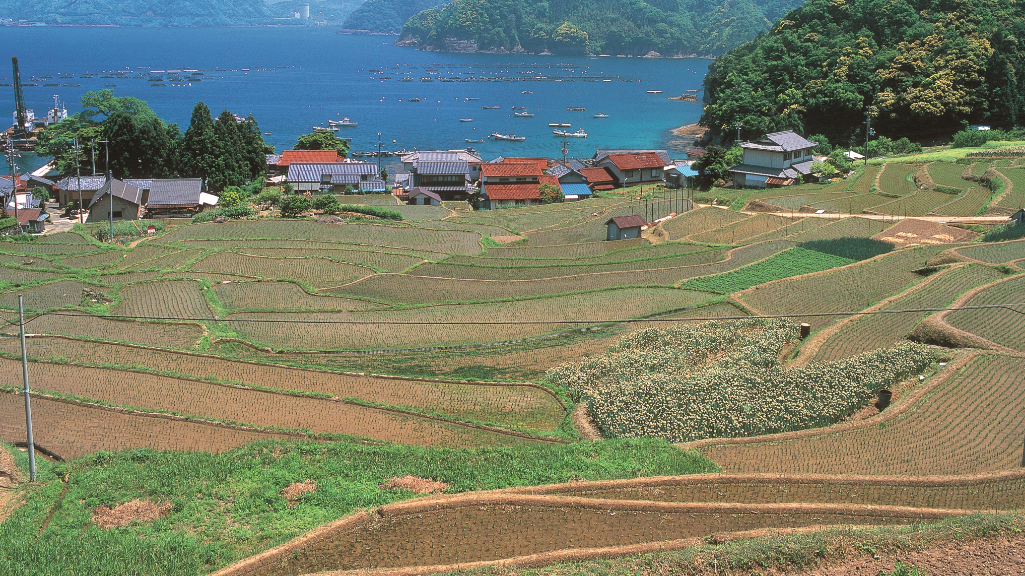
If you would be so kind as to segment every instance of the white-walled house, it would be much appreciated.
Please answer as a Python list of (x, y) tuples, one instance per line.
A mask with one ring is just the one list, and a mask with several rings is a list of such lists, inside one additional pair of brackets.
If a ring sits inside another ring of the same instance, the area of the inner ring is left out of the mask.
[(784, 131), (765, 135), (762, 139), (741, 143), (743, 151), (743, 163), (731, 169), (736, 186), (756, 187), (783, 186), (801, 182), (804, 176), (811, 175), (811, 166), (815, 159), (812, 154), (812, 149), (819, 143), (810, 141), (792, 131)]

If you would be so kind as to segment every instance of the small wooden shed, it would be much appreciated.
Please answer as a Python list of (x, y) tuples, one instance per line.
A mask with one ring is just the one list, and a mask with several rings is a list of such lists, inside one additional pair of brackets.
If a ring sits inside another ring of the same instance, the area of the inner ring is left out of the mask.
[(635, 238), (639, 238), (641, 234), (641, 228), (648, 224), (641, 215), (617, 216), (606, 221), (607, 229), (607, 240), (619, 240)]
[(1021, 209), (1010, 216), (1010, 219), (1016, 223), (1016, 225), (1022, 225), (1025, 221), (1025, 209)]
[(417, 205), (426, 205), (441, 206), (441, 196), (422, 187), (415, 187), (409, 191), (408, 198), (410, 204)]

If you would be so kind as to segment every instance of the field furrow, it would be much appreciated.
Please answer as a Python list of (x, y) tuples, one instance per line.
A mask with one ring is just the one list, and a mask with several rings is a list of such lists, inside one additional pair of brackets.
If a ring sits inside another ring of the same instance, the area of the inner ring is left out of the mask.
[(335, 262), (325, 258), (314, 258), (302, 256), (295, 256), (287, 258), (274, 258), (255, 256), (228, 251), (223, 251), (208, 256), (190, 266), (191, 271), (229, 274), (262, 279), (291, 279), (299, 281), (318, 289), (339, 286), (372, 275), (375, 271), (367, 267)]
[(972, 259), (993, 264), (999, 264), (1008, 263), (1025, 257), (1025, 240), (1012, 241), (995, 243), (986, 243), (958, 248), (956, 251), (960, 254)]
[(117, 316), (145, 318), (196, 320), (213, 318), (203, 293), (204, 289), (197, 282), (185, 280), (176, 280), (172, 281), (150, 282), (131, 285), (121, 290), (122, 301), (112, 313)]
[(1010, 280), (997, 284), (980, 292), (965, 303), (965, 306), (1004, 306), (994, 308), (952, 311), (946, 318), (947, 323), (953, 326), (1015, 350), (1025, 351), (1025, 275), (1020, 275)]
[[(100, 340), (124, 342), (172, 349), (187, 350), (195, 346), (204, 333), (203, 328), (195, 324), (182, 324), (166, 322), (146, 322), (100, 317), (73, 311), (62, 311), (56, 314), (49, 313), (26, 319), (26, 324), (31, 333), (69, 336)], [(2, 331), (5, 335), (13, 335), (17, 333), (17, 314), (5, 313), (9, 320), (14, 320), (15, 324), (3, 326)]]
[(794, 225), (794, 220), (769, 214), (760, 214), (736, 223), (703, 233), (692, 235), (689, 239), (698, 242), (721, 244), (743, 244), (747, 239), (765, 234), (784, 227)]
[(1022, 459), (1021, 431), (1025, 425), (1025, 367), (1018, 358), (999, 356), (980, 356), (927, 394), (906, 411), (878, 425), (835, 432), (828, 430), (794, 439), (736, 444), (707, 445), (700, 450), (728, 472), (754, 472), (796, 474), (849, 474), (914, 476), (972, 474), (1017, 469)]

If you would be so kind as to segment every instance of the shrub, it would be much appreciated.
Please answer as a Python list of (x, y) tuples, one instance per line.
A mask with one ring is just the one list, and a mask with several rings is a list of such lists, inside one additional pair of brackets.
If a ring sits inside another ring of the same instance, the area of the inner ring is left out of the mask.
[(383, 219), (399, 221), (403, 220), (402, 214), (398, 211), (376, 206), (364, 205), (341, 205), (338, 212), (347, 212), (363, 214)]
[(284, 194), (286, 195), (290, 195), (294, 194), (294, 190), (293, 186), (289, 183), (286, 183), (283, 188)]
[(243, 205), (249, 200), (249, 192), (237, 186), (227, 186), (219, 195), (219, 200), (218, 204), (222, 207), (229, 208)]
[(316, 197), (313, 201), (313, 208), (319, 210), (325, 214), (337, 214), (341, 206), (336, 195), (330, 194)]
[(259, 193), (254, 200), (256, 204), (268, 206), (278, 205), (282, 197), (282, 192), (275, 189), (267, 189)]
[(982, 238), (982, 242), (994, 242), (1018, 239), (1025, 237), (1025, 224), (1017, 224), (1013, 222), (1000, 226), (995, 226), (985, 233)]
[(954, 135), (952, 143), (952, 148), (975, 147), (979, 147), (987, 142), (987, 137), (984, 132), (975, 130), (962, 130)]
[(280, 203), (281, 216), (286, 218), (291, 217), (296, 217), (312, 209), (312, 202), (310, 198), (304, 195), (290, 195), (281, 198)]

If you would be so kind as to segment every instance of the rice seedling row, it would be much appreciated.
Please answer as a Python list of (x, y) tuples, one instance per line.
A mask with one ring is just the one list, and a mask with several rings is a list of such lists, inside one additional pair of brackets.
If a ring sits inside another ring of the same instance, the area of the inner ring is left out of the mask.
[(13, 268), (5, 266), (0, 268), (0, 286), (5, 284), (13, 286), (58, 280), (66, 277), (66, 272), (55, 270), (37, 270)]
[(0, 308), (11, 310), (18, 310), (18, 295), (23, 294), (24, 306), (26, 311), (70, 307), (81, 305), (84, 289), (92, 287), (81, 282), (68, 280), (0, 294)]
[(761, 311), (795, 317), (796, 321), (810, 323), (815, 330), (834, 324), (842, 318), (834, 316), (802, 316), (802, 314), (816, 314), (860, 311), (889, 296), (902, 291), (923, 278), (911, 271), (925, 265), (927, 260), (942, 250), (943, 246), (928, 246), (898, 251), (872, 260), (815, 275), (783, 280), (754, 288), (739, 295), (741, 301)]
[(4, 242), (0, 244), (0, 253), (50, 256), (57, 255), (84, 255), (98, 250), (93, 244), (62, 244), (49, 242)]
[(151, 282), (129, 285), (121, 290), (122, 302), (113, 310), (113, 315), (141, 318), (168, 318), (188, 320), (201, 319), (212, 319), (213, 315), (209, 309), (201, 287), (197, 282), (185, 280)]
[(1012, 185), (1011, 189), (1005, 193), (1002, 199), (997, 203), (997, 207), (1012, 211), (1017, 211), (1025, 206), (1025, 169), (1018, 169), (1004, 168), (998, 171), (1005, 176), (1011, 181)]
[(211, 223), (178, 227), (153, 241), (162, 244), (192, 240), (212, 239), (220, 241), (247, 240), (285, 240), (301, 238), (316, 242), (331, 242), (374, 245), (381, 248), (411, 246), (431, 251), (455, 254), (475, 254), (481, 251), (480, 234), (458, 231), (432, 230), (423, 228), (397, 227), (363, 223), (357, 224), (331, 225), (301, 220), (277, 220), (238, 221), (219, 224)]
[(502, 210), (475, 212), (448, 219), (452, 222), (495, 226), (520, 233), (567, 225), (592, 218), (591, 213), (602, 212), (625, 202), (621, 198), (594, 198), (586, 202), (576, 203), (554, 204), (510, 210)]
[[(424, 446), (436, 445), (460, 448), (493, 445), (510, 445), (526, 443), (532, 440), (449, 423), (439, 420), (381, 410), (332, 400), (279, 394), (210, 384), (177, 378), (89, 367), (36, 363), (32, 367), (34, 389), (85, 398), (141, 410), (158, 410), (226, 422), (241, 423), (259, 427), (293, 430), (309, 430), (317, 434), (337, 434)], [(20, 363), (16, 360), (0, 359), (0, 365), (14, 369)]]
[(532, 260), (537, 259), (570, 259), (596, 257), (622, 250), (631, 249), (650, 245), (648, 240), (641, 238), (615, 241), (591, 242), (563, 245), (541, 246), (513, 246), (488, 248), (486, 254), (481, 258), (498, 258)]
[(848, 196), (828, 201), (821, 202), (811, 205), (812, 209), (845, 214), (859, 214), (872, 207), (892, 201), (892, 198), (882, 196), (878, 194), (868, 193), (852, 196)]
[(403, 204), (401, 205), (394, 205), (388, 206), (388, 209), (397, 211), (401, 213), (405, 221), (427, 221), (438, 220), (452, 215), (452, 212), (446, 208), (440, 206), (422, 205), (409, 205)]
[(32, 256), (13, 254), (0, 254), (0, 265), (5, 264), (9, 264), (14, 266), (38, 269), (52, 269), (56, 268), (55, 264), (48, 259), (37, 256)]
[(683, 242), (667, 242), (655, 245), (647, 244), (631, 248), (625, 248), (606, 253), (569, 259), (563, 255), (545, 258), (503, 257), (494, 255), (491, 248), (487, 254), (479, 256), (454, 256), (445, 260), (443, 264), (454, 264), (499, 267), (503, 268), (526, 267), (563, 266), (605, 264), (649, 260), (692, 253), (708, 249), (706, 245)]
[(637, 214), (642, 215), (647, 214), (644, 219), (651, 220), (663, 217), (673, 212), (685, 211), (690, 208), (685, 201), (683, 207), (677, 201), (669, 199), (656, 199), (648, 202), (640, 201), (635, 201), (614, 206), (606, 214), (596, 217), (588, 215), (585, 221), (565, 228), (549, 229), (524, 233), (529, 237), (531, 246), (546, 246), (582, 242), (603, 241), (607, 236), (607, 228), (606, 223), (610, 218)]
[(958, 198), (953, 195), (927, 189), (917, 191), (903, 198), (872, 207), (872, 211), (877, 213), (904, 216), (923, 216), (930, 213), (936, 208)]
[(1017, 240), (1013, 241), (996, 243), (985, 243), (977, 245), (967, 246), (956, 249), (957, 253), (972, 259), (993, 264), (998, 264), (1007, 263), (1025, 257), (1025, 240)]
[(865, 166), (858, 174), (850, 187), (850, 191), (859, 194), (866, 194), (871, 193), (875, 182), (876, 178), (883, 166), (876, 165)]
[[(574, 557), (586, 557), (596, 549), (703, 537), (710, 534), (769, 528), (795, 528), (813, 525), (831, 525), (900, 524), (920, 521), (922, 513), (901, 515), (885, 511), (800, 509), (768, 510), (676, 505), (679, 509), (657, 508), (652, 504), (634, 506), (606, 501), (581, 502), (515, 497), (508, 502), (486, 500), (412, 510), (408, 513), (386, 511), (384, 516), (335, 530), (314, 540), (298, 542), (280, 553), (289, 557), (288, 568), (290, 575), (335, 570), (357, 570), (450, 565), (535, 555), (560, 550), (574, 550)], [(254, 576), (278, 576), (281, 558), (276, 558), (258, 567), (251, 567), (246, 573)]]
[(271, 258), (248, 255), (227, 251), (212, 254), (191, 265), (190, 269), (198, 272), (225, 273), (255, 278), (278, 279), (293, 279), (310, 285), (317, 289), (338, 286), (374, 274), (372, 269), (361, 266), (336, 262), (323, 258), (298, 257), (290, 258)]
[(118, 267), (124, 269), (177, 252), (180, 249), (176, 247), (167, 247), (155, 244), (151, 242), (144, 242), (129, 250), (125, 253), (123, 259)]
[(760, 199), (761, 202), (775, 206), (787, 211), (797, 211), (803, 207), (822, 202), (835, 201), (846, 196), (841, 193), (819, 192), (815, 193), (799, 194), (784, 196), (769, 197)]
[(994, 478), (986, 480), (955, 480), (918, 482), (908, 479), (898, 481), (882, 479), (864, 480), (837, 478), (828, 480), (801, 478), (750, 478), (729, 476), (709, 479), (681, 477), (637, 482), (595, 482), (586, 487), (558, 485), (537, 490), (545, 495), (613, 500), (720, 503), (767, 504), (818, 504), (900, 506), (933, 509), (986, 510), (1013, 510), (1025, 507), (1025, 478)]
[(226, 309), (236, 311), (252, 310), (261, 311), (289, 311), (304, 312), (333, 310), (333, 311), (380, 308), (381, 304), (368, 301), (333, 296), (309, 294), (298, 285), (288, 282), (258, 281), (231, 282), (214, 284), (213, 291)]
[(434, 220), (432, 221), (425, 221), (416, 223), (419, 227), (431, 229), (464, 231), (480, 233), (483, 236), (495, 237), (508, 236), (514, 236), (516, 233), (505, 228), (499, 226), (480, 224), (473, 224), (461, 222), (455, 222), (451, 220)]
[(823, 343), (811, 360), (816, 363), (834, 361), (890, 345), (904, 337), (931, 312), (892, 314), (888, 311), (945, 307), (961, 294), (973, 288), (1004, 277), (1001, 273), (991, 268), (979, 265), (970, 265), (943, 272), (927, 285), (880, 308), (882, 313), (860, 317), (845, 325)]
[(150, 281), (158, 277), (160, 273), (155, 271), (149, 271), (145, 272), (104, 273), (90, 278), (91, 280), (103, 285), (108, 286), (126, 285), (131, 284)]
[[(263, 389), (274, 389), (332, 395), (336, 399), (355, 398), (368, 402), (435, 412), (459, 418), (491, 423), (500, 426), (509, 426), (549, 431), (555, 429), (563, 419), (564, 409), (550, 394), (539, 388), (528, 386), (499, 386), (417, 381), (306, 370), (139, 348), (115, 344), (41, 337), (31, 339), (28, 344), (29, 354), (32, 358), (64, 363), (109, 367), (142, 368), (158, 372), (173, 373), (191, 377), (243, 384)], [(0, 350), (15, 356), (21, 355), (17, 341), (0, 340)]]
[(827, 270), (856, 262), (854, 259), (814, 251), (799, 247), (795, 247), (765, 259), (729, 272), (715, 275), (691, 279), (679, 285), (680, 288), (725, 294), (729, 294), (771, 281), (794, 276)]
[(916, 172), (918, 168), (912, 165), (895, 163), (886, 163), (879, 178), (879, 187), (882, 192), (899, 196), (906, 196), (914, 193), (917, 189), (910, 177)]
[(635, 271), (646, 271), (652, 269), (694, 266), (706, 263), (711, 259), (720, 260), (726, 250), (691, 245), (689, 250), (680, 250), (681, 255), (603, 264), (505, 267), (453, 265), (446, 261), (420, 266), (411, 272), (417, 276), (502, 281), (531, 280), (612, 272)]
[(1006, 305), (1012, 309), (1002, 308), (952, 311), (945, 319), (950, 325), (1019, 351), (1025, 351), (1025, 274), (1012, 279), (993, 286), (982, 291), (968, 301), (965, 306)]
[(72, 268), (102, 268), (107, 267), (119, 262), (126, 252), (118, 250), (111, 251), (99, 252), (89, 255), (61, 259), (59, 263)]
[[(862, 238), (869, 237), (887, 228), (889, 224), (879, 221), (856, 217), (847, 217), (842, 219), (834, 221), (821, 219), (827, 223), (820, 227), (810, 227), (805, 231), (798, 232), (792, 235), (788, 239), (794, 242), (806, 242), (818, 240), (833, 240), (841, 238)], [(813, 219), (806, 219), (797, 225), (803, 226)]]
[(201, 250), (191, 249), (185, 249), (172, 252), (161, 255), (154, 258), (123, 267), (126, 270), (158, 269), (163, 270), (171, 270), (183, 267), (187, 264), (204, 256), (205, 252)]
[(91, 244), (90, 240), (78, 232), (67, 231), (69, 232), (62, 232), (41, 236), (35, 241), (42, 243), (67, 244)]
[[(599, 325), (602, 320), (638, 318), (694, 306), (708, 299), (708, 294), (682, 290), (659, 288), (632, 288), (531, 300), (464, 305), (442, 305), (411, 309), (325, 313), (317, 319), (325, 321), (357, 321), (361, 324), (319, 324), (300, 326), (290, 323), (259, 323), (252, 320), (269, 319), (289, 319), (292, 315), (267, 313), (242, 313), (229, 315), (226, 323), (246, 340), (279, 349), (310, 350), (400, 350), (482, 344), (509, 341), (586, 328), (586, 324), (566, 324), (567, 321), (592, 321)], [(531, 322), (526, 324), (490, 324), (509, 321)]]
[(288, 252), (292, 256), (298, 251), (310, 250), (327, 254), (339, 254), (345, 257), (332, 258), (342, 261), (360, 263), (360, 258), (374, 258), (378, 255), (386, 256), (402, 256), (422, 260), (435, 261), (449, 257), (447, 253), (403, 247), (387, 247), (368, 244), (343, 243), (337, 242), (272, 239), (267, 240), (253, 239), (218, 240), (214, 239), (184, 240), (179, 245), (210, 250), (228, 249), (245, 252), (255, 249), (268, 250), (274, 249)]
[[(25, 320), (31, 333), (60, 335), (110, 341), (118, 341), (158, 347), (185, 350), (193, 348), (204, 334), (203, 328), (198, 325), (162, 322), (146, 322), (100, 317), (87, 314), (62, 311), (58, 314), (42, 314)], [(2, 328), (3, 334), (16, 335), (18, 330), (15, 319), (15, 325), (7, 325)]]
[(971, 174), (974, 176), (981, 176), (989, 169), (990, 164), (987, 160), (982, 162), (976, 162), (971, 164)]
[(964, 189), (973, 184), (961, 177), (964, 171), (964, 165), (944, 162), (932, 162), (927, 167), (927, 171), (935, 184), (943, 186), (948, 186), (953, 188)]
[(400, 272), (426, 261), (420, 258), (405, 255), (376, 252), (348, 250), (310, 248), (304, 248), (300, 251), (293, 249), (271, 248), (238, 248), (234, 250), (241, 254), (272, 258), (283, 258), (301, 256), (309, 258), (325, 258), (335, 262), (368, 267), (377, 271), (392, 272)]
[(1020, 359), (1006, 356), (980, 356), (917, 402), (912, 408), (892, 419), (867, 427), (831, 433), (827, 429), (820, 434), (789, 440), (733, 445), (710, 445), (701, 450), (728, 472), (742, 472), (889, 475), (911, 476), (975, 474), (1020, 468), (1021, 458), (1021, 431), (1025, 422), (1025, 396), (1022, 392), (1025, 370)]
[(938, 207), (933, 211), (943, 215), (967, 217), (976, 215), (986, 204), (990, 199), (992, 195), (991, 191), (981, 185), (975, 184), (968, 188), (967, 192), (948, 203)]
[[(240, 430), (207, 424), (111, 411), (65, 403), (34, 395), (32, 399), (34, 442), (66, 459), (75, 458), (101, 450), (112, 451), (145, 447), (161, 450), (223, 452), (253, 441), (286, 437), (279, 434)], [(25, 441), (24, 399), (19, 395), (0, 392), (0, 437), (9, 442)]]
[(749, 238), (767, 233), (793, 224), (794, 220), (769, 214), (760, 214), (720, 229), (690, 236), (691, 240), (698, 242), (702, 242), (722, 244), (742, 244)]
[(741, 213), (713, 207), (705, 207), (689, 211), (663, 223), (661, 228), (669, 233), (672, 239), (676, 240), (718, 229), (751, 217)]

